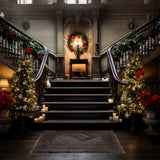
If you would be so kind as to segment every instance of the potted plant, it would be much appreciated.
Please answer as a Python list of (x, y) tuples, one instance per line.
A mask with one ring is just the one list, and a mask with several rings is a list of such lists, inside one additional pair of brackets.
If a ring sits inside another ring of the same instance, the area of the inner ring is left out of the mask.
[(11, 95), (8, 94), (10, 93), (8, 93), (4, 90), (5, 91), (0, 91), (0, 119), (7, 118), (9, 115), (9, 108), (13, 106), (13, 99)]
[(152, 127), (157, 125), (159, 123), (160, 115), (160, 95), (154, 94), (155, 95), (151, 95), (150, 93), (141, 93), (140, 96), (141, 100), (141, 104), (143, 104), (144, 109), (145, 107), (146, 117), (143, 118), (143, 121), (149, 126), (146, 130), (145, 128), (145, 133), (148, 135), (156, 135), (159, 133), (154, 129)]
[(155, 95), (151, 95), (151, 94), (147, 92), (148, 93), (141, 93), (140, 95), (141, 101), (141, 103), (145, 109), (146, 113), (146, 118), (151, 119), (159, 119), (160, 117), (160, 95), (154, 94)]

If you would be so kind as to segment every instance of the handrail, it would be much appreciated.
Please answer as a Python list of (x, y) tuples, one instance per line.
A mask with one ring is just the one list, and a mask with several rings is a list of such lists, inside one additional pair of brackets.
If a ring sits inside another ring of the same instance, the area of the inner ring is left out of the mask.
[(124, 84), (120, 79), (117, 73), (117, 71), (114, 63), (113, 58), (111, 51), (113, 47), (119, 43), (121, 41), (126, 39), (130, 37), (132, 37), (137, 34), (141, 32), (146, 30), (146, 27), (150, 26), (152, 24), (159, 19), (160, 19), (160, 17), (157, 17), (157, 18), (149, 22), (142, 25), (135, 30), (125, 35), (119, 39), (111, 45), (108, 47), (104, 47), (106, 48), (102, 49), (100, 53), (101, 53), (100, 56), (104, 55), (102, 54), (107, 54), (108, 59), (112, 73), (113, 76), (116, 81), (121, 84)]
[(1, 21), (2, 20), (8, 25), (14, 29), (18, 32), (22, 34), (24, 36), (35, 41), (36, 42), (41, 46), (45, 49), (44, 50), (45, 54), (44, 53), (43, 59), (41, 63), (40, 67), (36, 76), (34, 79), (34, 81), (36, 81), (40, 78), (42, 74), (47, 60), (49, 53), (48, 52), (48, 48), (43, 44), (37, 40), (35, 40), (31, 37), (25, 33), (20, 29), (13, 24), (9, 22), (5, 19), (2, 17), (0, 17)]

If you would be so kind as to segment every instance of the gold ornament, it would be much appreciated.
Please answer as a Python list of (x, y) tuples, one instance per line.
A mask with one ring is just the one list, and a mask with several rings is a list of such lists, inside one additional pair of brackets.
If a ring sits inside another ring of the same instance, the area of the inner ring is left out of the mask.
[(19, 99), (22, 99), (23, 97), (22, 93), (21, 95), (20, 93), (18, 96)]

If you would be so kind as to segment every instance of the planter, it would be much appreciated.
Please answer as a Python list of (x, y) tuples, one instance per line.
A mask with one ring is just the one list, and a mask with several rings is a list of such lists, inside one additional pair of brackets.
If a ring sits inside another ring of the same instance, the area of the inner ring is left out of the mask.
[(9, 117), (9, 110), (7, 109), (2, 109), (4, 110), (0, 110), (0, 119), (5, 119)]
[(152, 128), (152, 127), (158, 124), (160, 121), (159, 119), (153, 119), (143, 118), (144, 123), (145, 123), (149, 126), (146, 130), (145, 128), (145, 133), (148, 135), (156, 135), (159, 133)]
[(146, 114), (146, 118), (149, 119), (155, 119), (156, 115), (155, 111), (147, 111)]

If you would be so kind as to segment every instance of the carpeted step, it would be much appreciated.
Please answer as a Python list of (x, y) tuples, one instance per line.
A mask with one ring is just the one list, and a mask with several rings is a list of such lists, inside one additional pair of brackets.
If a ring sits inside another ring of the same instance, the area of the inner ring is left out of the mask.
[(44, 94), (44, 98), (43, 101), (49, 101), (47, 102), (56, 101), (106, 101), (106, 99), (109, 99), (107, 98), (113, 96), (110, 94)]
[(110, 86), (110, 82), (105, 82), (98, 80), (100, 81), (88, 80), (64, 80), (66, 81), (62, 80), (64, 81), (53, 80), (52, 82), (51, 80), (51, 86), (54, 87), (106, 87)]
[(108, 119), (108, 117), (112, 115), (113, 112), (116, 112), (113, 110), (51, 110), (47, 112), (45, 112), (45, 114), (46, 120), (51, 119), (87, 119), (85, 118), (92, 119)]
[(46, 88), (45, 93), (46, 94), (110, 94), (111, 88), (109, 87), (49, 87), (51, 88)]

